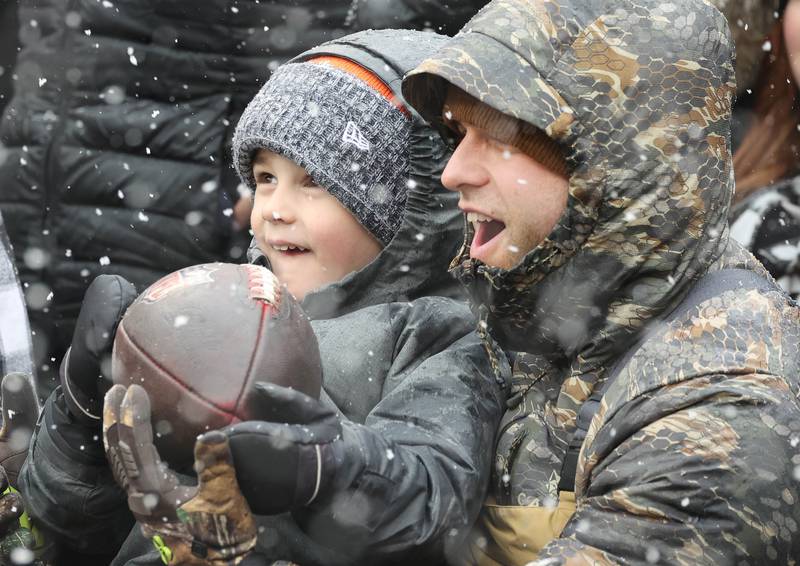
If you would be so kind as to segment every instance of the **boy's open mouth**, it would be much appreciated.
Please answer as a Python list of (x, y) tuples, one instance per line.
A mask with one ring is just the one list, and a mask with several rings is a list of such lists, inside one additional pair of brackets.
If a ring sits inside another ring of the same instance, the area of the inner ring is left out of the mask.
[(474, 231), (473, 240), (471, 244), (471, 249), (477, 251), (491, 242), (506, 228), (505, 224), (500, 221), (476, 212), (467, 212), (467, 220), (473, 225)]
[(310, 251), (306, 248), (299, 246), (291, 244), (276, 244), (272, 243), (274, 244), (270, 244), (273, 250), (287, 256), (296, 256), (304, 254)]

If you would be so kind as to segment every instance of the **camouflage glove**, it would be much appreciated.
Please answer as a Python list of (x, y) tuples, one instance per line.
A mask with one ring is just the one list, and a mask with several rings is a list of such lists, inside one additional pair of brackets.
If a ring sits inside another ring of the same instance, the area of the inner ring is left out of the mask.
[(104, 376), (104, 366), (111, 368), (107, 361), (110, 355), (117, 327), (126, 310), (137, 296), (136, 289), (129, 281), (118, 275), (99, 275), (91, 284), (85, 294), (73, 335), (71, 345), (63, 359), (60, 368), (60, 378), (66, 404), (71, 415), (79, 422), (100, 428), (103, 397), (111, 383), (110, 376)]
[(144, 389), (136, 385), (127, 388), (116, 384), (106, 393), (103, 414), (104, 446), (116, 480), (127, 492), (129, 506), (146, 536), (152, 539), (166, 565), (244, 565), (251, 562), (257, 535), (256, 525), (247, 503), (239, 490), (226, 436), (217, 430), (198, 437), (195, 447), (195, 465), (199, 478), (199, 486), (184, 486), (179, 484), (177, 476), (162, 462), (152, 441), (150, 402)]

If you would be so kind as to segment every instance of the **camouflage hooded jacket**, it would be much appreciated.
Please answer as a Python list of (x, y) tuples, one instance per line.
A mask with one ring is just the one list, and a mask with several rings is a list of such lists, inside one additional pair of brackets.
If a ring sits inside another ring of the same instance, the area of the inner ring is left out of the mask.
[(637, 340), (643, 340), (606, 392), (583, 445), (576, 476), (576, 512), (557, 539), (545, 546), (535, 564), (793, 564), (799, 555), (800, 406), (798, 402), (798, 308), (771, 282), (767, 291), (735, 289), (705, 301), (666, 324), (664, 320), (703, 274), (737, 266), (769, 277), (757, 261), (730, 238), (726, 219), (733, 187), (729, 129), (730, 109), (735, 87), (732, 46), (724, 16), (703, 0), (494, 0), (458, 35), (405, 79), (404, 94), (429, 120), (438, 117), (449, 82), (493, 107), (544, 130), (563, 147), (571, 168), (567, 209), (547, 239), (510, 271), (491, 267), (469, 258), (471, 228), (451, 269), (470, 291), (474, 308), (492, 337), (508, 350), (524, 352), (516, 362), (514, 393), (498, 437), (493, 490), (498, 503), (547, 507), (555, 502), (562, 461), (581, 406)]

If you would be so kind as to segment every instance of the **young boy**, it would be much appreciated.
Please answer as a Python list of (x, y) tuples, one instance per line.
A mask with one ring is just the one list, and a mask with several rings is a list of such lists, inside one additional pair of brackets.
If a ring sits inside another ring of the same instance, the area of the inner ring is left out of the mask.
[[(290, 390), (271, 388), (294, 424), (252, 422), (239, 424), (228, 431), (238, 482), (261, 527), (256, 552), (270, 559), (291, 559), (305, 566), (316, 564), (441, 563), (452, 545), (457, 545), (476, 516), (486, 490), (494, 433), (502, 413), (507, 364), (473, 334), (474, 322), (465, 305), (446, 296), (456, 294), (446, 272), (459, 224), (454, 202), (437, 182), (446, 153), (439, 138), (406, 107), (397, 90), (402, 75), (441, 45), (439, 36), (407, 31), (359, 33), (314, 49), (276, 71), (242, 116), (234, 140), (234, 159), (242, 179), (254, 190), (252, 262), (268, 265), (302, 304), (318, 337), (324, 372), (322, 403)], [(84, 553), (91, 552), (92, 541), (101, 541), (107, 551), (120, 547), (119, 526), (129, 524), (130, 513), (104, 462), (86, 457), (98, 454), (97, 425), (79, 414), (97, 415), (99, 392), (69, 364), (63, 376), (75, 396), (58, 391), (48, 402), (22, 478), (30, 512), (64, 542), (82, 537)], [(158, 556), (136, 527), (111, 564), (158, 564)], [(122, 291), (104, 295), (117, 305), (127, 302)], [(287, 431), (278, 443), (268, 431)], [(288, 511), (293, 515), (263, 516)]]

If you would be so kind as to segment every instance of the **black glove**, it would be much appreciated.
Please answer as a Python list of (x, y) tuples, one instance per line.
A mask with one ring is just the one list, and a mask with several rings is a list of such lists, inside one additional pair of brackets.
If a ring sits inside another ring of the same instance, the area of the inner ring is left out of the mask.
[(111, 376), (103, 374), (103, 362), (110, 356), (117, 327), (128, 306), (134, 301), (137, 295), (136, 288), (128, 281), (119, 275), (100, 275), (91, 283), (84, 297), (71, 344), (60, 366), (60, 376), (65, 402), (70, 413), (77, 421), (101, 427), (103, 400), (105, 393), (111, 386)]
[(295, 390), (267, 383), (259, 382), (254, 385), (256, 413), (262, 421), (248, 421), (227, 427), (224, 431), (228, 436), (240, 488), (255, 514), (278, 514), (305, 506), (322, 497), (332, 484), (341, 452), (342, 425), (338, 416), (332, 409), (315, 399)]

